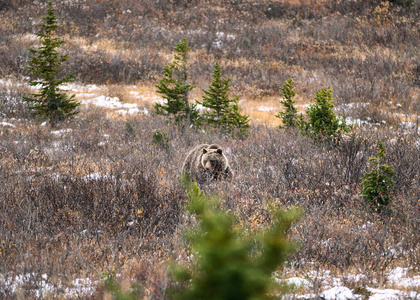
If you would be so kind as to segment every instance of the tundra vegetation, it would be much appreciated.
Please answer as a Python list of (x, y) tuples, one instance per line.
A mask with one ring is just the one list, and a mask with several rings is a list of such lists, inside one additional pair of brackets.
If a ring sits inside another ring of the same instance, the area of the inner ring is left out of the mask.
[[(167, 262), (172, 261), (188, 269), (192, 278), (200, 273), (201, 257), (184, 238), (184, 229), (202, 226), (185, 208), (188, 198), (177, 177), (188, 150), (201, 143), (217, 143), (223, 147), (235, 174), (233, 182), (220, 181), (203, 187), (205, 195), (219, 193), (220, 208), (234, 220), (232, 229), (244, 232), (257, 246), (259, 233), (277, 222), (269, 210), (274, 206), (283, 208), (300, 207), (304, 213), (288, 230), (288, 238), (300, 245), (275, 274), (283, 279), (298, 277), (307, 279), (309, 284), (286, 293), (319, 295), (334, 277), (355, 293), (368, 297), (371, 288), (394, 288), (406, 292), (419, 292), (419, 285), (402, 285), (403, 280), (391, 280), (390, 271), (403, 267), (408, 277), (416, 277), (420, 269), (420, 144), (418, 131), (420, 104), (419, 1), (262, 1), (82, 0), (53, 2), (59, 26), (55, 33), (67, 43), (60, 44), (58, 53), (69, 56), (56, 76), (63, 78), (75, 72), (75, 82), (62, 87), (73, 92), (82, 104), (73, 120), (64, 119), (53, 125), (34, 122), (23, 98), (34, 92), (28, 81), (31, 52), (39, 43), (36, 33), (48, 8), (47, 1), (9, 0), (0, 3), (0, 298), (104, 298), (110, 295), (156, 299), (170, 298), (169, 290), (184, 283), (170, 275)], [(154, 100), (162, 98), (155, 87), (165, 75), (163, 68), (174, 61), (174, 47), (185, 38), (188, 43), (188, 83), (196, 87), (187, 96), (192, 102), (202, 98), (210, 83), (214, 62), (218, 61), (229, 83), (230, 97), (238, 94), (237, 112), (241, 107), (250, 120), (247, 139), (237, 139), (195, 126), (178, 126), (153, 111)], [(334, 105), (328, 109), (348, 123), (356, 126), (349, 132), (342, 131), (334, 143), (319, 143), (312, 126), (304, 136), (299, 129), (283, 130), (277, 127), (285, 124), (275, 115), (283, 110), (279, 100), (284, 97), (279, 89), (288, 78), (293, 78), (295, 107), (306, 123), (311, 121), (307, 113), (315, 97), (329, 99), (334, 88)], [(385, 214), (365, 207), (381, 198), (367, 195), (365, 187), (375, 181), (374, 170), (392, 170), (386, 189), (391, 191)], [(137, 105), (137, 113), (119, 113), (116, 108), (95, 106), (100, 97), (126, 106)], [(386, 147), (386, 156), (378, 153), (378, 140)], [(270, 289), (269, 294), (274, 297), (285, 290)]]

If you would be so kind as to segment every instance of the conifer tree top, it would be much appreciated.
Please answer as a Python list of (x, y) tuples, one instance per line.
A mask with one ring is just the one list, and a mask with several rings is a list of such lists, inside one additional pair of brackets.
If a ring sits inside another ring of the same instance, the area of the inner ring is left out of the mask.
[(75, 109), (81, 104), (75, 100), (75, 94), (69, 97), (64, 91), (60, 90), (59, 86), (65, 83), (73, 81), (74, 73), (59, 79), (57, 75), (61, 68), (63, 63), (68, 60), (68, 55), (60, 55), (56, 49), (65, 42), (59, 38), (54, 36), (54, 31), (58, 28), (57, 21), (51, 0), (48, 3), (47, 15), (43, 18), (45, 22), (40, 25), (41, 29), (37, 34), (41, 41), (41, 46), (37, 49), (30, 49), (31, 55), (28, 69), (31, 73), (32, 80), (28, 84), (32, 86), (40, 86), (39, 93), (34, 93), (30, 95), (32, 97), (24, 97), (24, 100), (32, 104), (29, 109), (33, 110), (35, 116), (42, 118), (47, 118), (53, 126), (59, 121), (72, 117), (79, 112)]

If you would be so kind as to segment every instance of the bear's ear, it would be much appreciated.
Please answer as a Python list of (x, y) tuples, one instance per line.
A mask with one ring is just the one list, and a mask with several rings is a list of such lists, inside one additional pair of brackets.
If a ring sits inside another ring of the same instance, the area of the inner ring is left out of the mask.
[(203, 148), (203, 152), (204, 154), (207, 153), (207, 149), (205, 148)]
[(217, 153), (222, 154), (222, 149), (218, 148), (220, 149), (217, 149)]

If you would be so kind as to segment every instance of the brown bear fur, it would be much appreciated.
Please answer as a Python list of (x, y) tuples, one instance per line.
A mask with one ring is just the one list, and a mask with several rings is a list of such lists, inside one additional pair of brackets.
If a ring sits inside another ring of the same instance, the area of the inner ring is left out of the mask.
[(183, 165), (182, 171), (190, 176), (192, 180), (201, 183), (209, 180), (232, 179), (233, 174), (227, 159), (223, 152), (222, 148), (216, 144), (209, 145), (207, 144), (202, 144), (197, 146), (192, 150), (188, 154)]

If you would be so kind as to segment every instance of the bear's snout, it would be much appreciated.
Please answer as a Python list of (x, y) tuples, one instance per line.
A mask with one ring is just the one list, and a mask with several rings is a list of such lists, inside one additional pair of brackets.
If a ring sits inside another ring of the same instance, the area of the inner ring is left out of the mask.
[(212, 171), (214, 168), (214, 163), (210, 162), (212, 161), (207, 161), (204, 167), (206, 170)]

